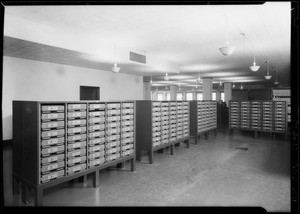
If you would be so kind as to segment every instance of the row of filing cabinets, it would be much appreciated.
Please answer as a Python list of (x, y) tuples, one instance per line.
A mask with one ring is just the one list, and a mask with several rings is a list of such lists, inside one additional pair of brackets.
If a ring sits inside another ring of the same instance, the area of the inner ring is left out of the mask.
[[(14, 170), (16, 175), (22, 177), (34, 184), (43, 184), (60, 178), (66, 176), (71, 176), (77, 173), (85, 172), (96, 167), (106, 165), (126, 158), (135, 157), (135, 101), (112, 102), (37, 102), (15, 101), (14, 106), (15, 120), (23, 114), (23, 122), (27, 126), (14, 128), (16, 139), (16, 145), (14, 149), (15, 163)], [(23, 136), (25, 128), (28, 134)], [(24, 149), (31, 151), (31, 154), (27, 153)], [(22, 171), (22, 167), (27, 169)]]
[(231, 100), (229, 104), (229, 110), (230, 114), (229, 119), (229, 124), (230, 128), (239, 128), (244, 129), (259, 130), (275, 132), (287, 132), (287, 118), (286, 103), (283, 101), (235, 101)]
[(162, 144), (166, 144), (180, 139), (184, 137), (189, 137), (189, 102), (177, 102), (175, 101), (167, 102), (162, 102), (152, 102), (152, 147), (156, 147)]

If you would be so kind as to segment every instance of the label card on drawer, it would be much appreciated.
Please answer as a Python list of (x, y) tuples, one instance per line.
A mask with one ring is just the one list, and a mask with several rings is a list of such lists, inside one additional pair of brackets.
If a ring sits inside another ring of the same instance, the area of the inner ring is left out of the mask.
[(68, 104), (68, 108), (69, 110), (73, 110), (86, 109), (86, 104)]
[(82, 134), (80, 135), (68, 136), (68, 140), (69, 142), (72, 141), (81, 140), (85, 140), (86, 138), (86, 134)]
[(89, 108), (90, 110), (101, 109), (105, 109), (105, 104), (89, 104)]
[(86, 120), (69, 120), (68, 122), (68, 126), (83, 125), (87, 124), (86, 123)]
[(62, 105), (42, 105), (42, 111), (64, 111), (64, 106)]
[(109, 117), (108, 116), (107, 121), (111, 122), (109, 121), (120, 121), (120, 116), (115, 116), (111, 117)]
[(120, 114), (120, 110), (108, 110), (107, 113), (109, 115), (119, 115)]
[(57, 136), (61, 136), (65, 134), (65, 130), (63, 129), (59, 130), (46, 131), (42, 132), (42, 138), (47, 138)]
[(75, 133), (86, 132), (86, 127), (78, 127), (76, 128), (69, 128), (68, 131), (69, 134)]
[(133, 114), (134, 110), (132, 109), (123, 109), (122, 112), (122, 114)]
[(64, 113), (51, 113), (47, 114), (42, 114), (42, 120), (46, 120), (49, 119), (47, 120), (56, 119), (63, 119), (64, 117)]
[(55, 122), (52, 122), (42, 123), (42, 129), (47, 129), (60, 127), (64, 127), (64, 121), (59, 121)]
[(84, 117), (86, 117), (86, 112), (69, 112), (68, 115), (69, 118)]
[(134, 103), (122, 103), (122, 107), (125, 108), (133, 108), (134, 107)]
[(132, 121), (123, 121), (122, 124), (124, 126), (129, 126), (134, 124), (134, 122)]
[(134, 118), (133, 115), (123, 115), (122, 118), (122, 120), (132, 120)]
[(109, 128), (120, 127), (120, 122), (116, 123), (108, 123), (105, 125)]
[(51, 146), (52, 145), (64, 143), (64, 139), (63, 137), (61, 138), (53, 138), (46, 140), (42, 140), (42, 145), (43, 147), (47, 146)]

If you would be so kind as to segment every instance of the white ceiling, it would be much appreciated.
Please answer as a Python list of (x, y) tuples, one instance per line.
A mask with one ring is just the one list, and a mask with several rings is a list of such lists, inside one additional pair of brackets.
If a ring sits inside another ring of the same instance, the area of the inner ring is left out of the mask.
[[(20, 47), (14, 47), (13, 38), (26, 40), (26, 37), (33, 36), (23, 32), (12, 25), (8, 17), (16, 17), (28, 21), (32, 26), (32, 32), (36, 32), (35, 26), (44, 26), (53, 29), (53, 38), (57, 38), (57, 32), (62, 32), (60, 39), (68, 38), (68, 42), (74, 40), (74, 59), (81, 57), (75, 50), (79, 50), (79, 45), (86, 46), (86, 50), (80, 46), (81, 55), (96, 56), (102, 51), (96, 51), (98, 44), (104, 44), (111, 49), (106, 52), (106, 56), (100, 55), (93, 60), (87, 58), (73, 61), (82, 61), (82, 66), (92, 67), (98, 64), (100, 68), (109, 70), (114, 59), (114, 49), (117, 45), (117, 52), (121, 50), (134, 51), (146, 55), (147, 59), (147, 65), (131, 62), (126, 55), (116, 54), (122, 72), (127, 73), (146, 76), (153, 75), (153, 79), (156, 83), (167, 84), (195, 85), (195, 80), (201, 72), (201, 77), (212, 77), (214, 82), (243, 82), (251, 84), (272, 84), (274, 80), (265, 81), (266, 67), (265, 61), (270, 59), (270, 71), (274, 75), (274, 69), (278, 70), (278, 79), (284, 85), (289, 85), (290, 79), (290, 60), (291, 10), (289, 2), (268, 2), (262, 5), (193, 5), (143, 6), (139, 5), (133, 6), (36, 6), (5, 6), (5, 15), (6, 21), (4, 27), (5, 44), (9, 36), (11, 43), (4, 45), (4, 54), (11, 56), (18, 52)], [(227, 32), (230, 45), (237, 47), (232, 56), (223, 56), (218, 49), (225, 45)], [(48, 32), (48, 41), (44, 38), (43, 42), (30, 41), (58, 47), (61, 51), (67, 48), (51, 40)], [(262, 67), (255, 74), (248, 68), (253, 62), (254, 45), (256, 52), (256, 63)], [(166, 69), (154, 65), (164, 61), (168, 65), (174, 65)], [(165, 72), (169, 73), (170, 81), (166, 82), (162, 80)], [(53, 58), (53, 62), (63, 58), (63, 53), (60, 57)], [(22, 57), (26, 59), (26, 54), (31, 52), (26, 50)], [(65, 56), (72, 57), (71, 50)], [(76, 47), (78, 40), (83, 42)], [(41, 57), (36, 60), (43, 60)], [(35, 44), (37, 48), (39, 44)]]

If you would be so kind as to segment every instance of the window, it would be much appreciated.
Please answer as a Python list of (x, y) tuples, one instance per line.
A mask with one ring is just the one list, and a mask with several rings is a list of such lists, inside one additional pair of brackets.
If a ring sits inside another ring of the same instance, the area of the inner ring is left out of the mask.
[(216, 100), (216, 92), (213, 92), (212, 95), (212, 100)]
[(224, 92), (221, 92), (221, 99), (224, 103), (225, 101), (225, 96)]
[(183, 98), (183, 94), (181, 93), (177, 93), (176, 96), (176, 100), (182, 100)]
[(170, 98), (170, 92), (167, 92), (167, 99), (169, 102)]
[(100, 100), (100, 87), (84, 86), (80, 86), (80, 100)]
[(193, 93), (189, 92), (187, 92), (186, 95), (186, 100), (193, 100)]
[(201, 93), (197, 93), (197, 100), (203, 100), (203, 94)]
[(162, 93), (158, 93), (157, 95), (157, 99), (158, 101), (162, 101), (163, 99), (163, 94)]

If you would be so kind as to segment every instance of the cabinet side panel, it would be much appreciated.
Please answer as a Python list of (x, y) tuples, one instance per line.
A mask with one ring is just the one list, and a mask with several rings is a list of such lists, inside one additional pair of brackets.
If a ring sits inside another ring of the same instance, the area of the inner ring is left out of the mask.
[(150, 101), (136, 101), (136, 146), (137, 150), (143, 149), (147, 149), (147, 150), (152, 148), (152, 117), (152, 102)]
[(38, 122), (39, 124), (38, 117), (39, 111), (37, 102), (24, 102), (23, 109), (24, 118), (23, 123), (24, 129), (23, 127), (24, 132), (23, 143), (23, 177), (30, 182), (34, 184), (38, 184), (39, 164), (38, 157), (39, 159), (38, 147), (39, 149), (38, 132)]
[(23, 149), (23, 102), (17, 101), (13, 101), (13, 155), (13, 171), (16, 175), (21, 176), (22, 176)]
[(190, 135), (195, 136), (197, 135), (197, 119), (198, 121), (197, 114), (197, 101), (190, 101), (190, 108), (189, 106), (190, 110)]

